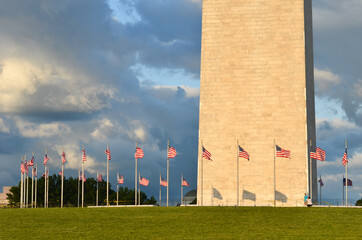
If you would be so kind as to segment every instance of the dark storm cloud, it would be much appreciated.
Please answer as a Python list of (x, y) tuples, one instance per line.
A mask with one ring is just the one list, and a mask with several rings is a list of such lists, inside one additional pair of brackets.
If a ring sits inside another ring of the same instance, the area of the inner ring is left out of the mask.
[[(89, 160), (86, 165), (88, 174), (93, 174), (96, 169), (104, 171), (104, 149), (107, 142), (111, 144), (112, 158), (111, 180), (115, 182), (115, 171), (125, 171), (126, 186), (133, 187), (134, 159), (133, 161), (134, 146), (136, 139), (144, 149), (146, 156), (140, 169), (145, 172), (152, 181), (151, 187), (145, 190), (154, 195), (158, 188), (157, 180), (160, 172), (165, 175), (165, 159), (167, 138), (178, 151), (178, 156), (171, 164), (171, 186), (178, 184), (181, 170), (188, 177), (192, 186), (196, 186), (197, 141), (198, 117), (198, 97), (188, 97), (184, 88), (155, 88), (153, 84), (143, 87), (131, 67), (137, 64), (157, 68), (183, 69), (187, 73), (191, 73), (198, 77), (200, 56), (201, 12), (199, 5), (188, 1), (162, 1), (146, 3), (136, 2), (135, 9), (142, 18), (135, 24), (123, 24), (112, 17), (112, 11), (105, 1), (12, 1), (2, 1), (0, 12), (0, 79), (3, 83), (0, 87), (1, 97), (0, 112), (4, 130), (10, 133), (0, 133), (1, 152), (0, 163), (3, 169), (10, 173), (12, 177), (1, 177), (1, 185), (14, 185), (18, 178), (20, 155), (30, 155), (34, 151), (39, 164), (46, 147), (51, 159), (51, 167), (55, 172), (59, 166), (59, 152), (63, 144), (69, 157), (66, 167), (70, 173), (75, 174), (80, 162), (78, 158), (81, 146), (86, 145)], [(170, 196), (179, 197), (179, 188), (172, 187)]]

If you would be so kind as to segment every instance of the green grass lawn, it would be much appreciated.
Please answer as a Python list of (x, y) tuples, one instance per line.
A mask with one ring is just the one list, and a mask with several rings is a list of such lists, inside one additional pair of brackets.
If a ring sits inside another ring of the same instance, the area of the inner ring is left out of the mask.
[(0, 209), (0, 239), (130, 239), (362, 239), (362, 209), (328, 208), (283, 208), (261, 207), (188, 207), (153, 207), (149, 208), (82, 208), (16, 209)]

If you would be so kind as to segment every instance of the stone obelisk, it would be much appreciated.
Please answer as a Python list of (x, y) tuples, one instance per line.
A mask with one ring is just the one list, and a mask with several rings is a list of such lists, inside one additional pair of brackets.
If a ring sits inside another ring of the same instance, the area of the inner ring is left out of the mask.
[[(202, 31), (199, 136), (198, 178), (197, 205), (264, 205), (290, 206), (303, 205), (303, 198), (305, 193), (312, 195), (314, 201), (318, 200), (316, 164), (315, 160), (309, 161), (310, 143), (316, 146), (314, 92), (313, 58), (312, 13), (311, 0), (203, 0)], [(276, 157), (274, 166), (275, 142), (278, 146), (291, 152), (291, 159)], [(250, 154), (250, 161), (238, 157), (238, 145)], [(202, 157), (202, 147), (212, 154), (211, 161)]]

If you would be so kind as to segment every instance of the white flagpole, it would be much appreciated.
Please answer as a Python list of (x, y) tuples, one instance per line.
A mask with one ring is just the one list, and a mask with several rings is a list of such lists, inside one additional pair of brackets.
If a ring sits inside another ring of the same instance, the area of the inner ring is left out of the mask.
[(276, 149), (275, 138), (274, 140), (274, 147), (273, 145), (274, 151), (274, 207), (276, 207)]
[[(347, 153), (347, 162), (345, 167), (346, 171), (346, 183), (345, 181), (346, 187), (346, 207), (348, 207), (348, 151)], [(345, 142), (345, 147), (347, 150), (347, 139)]]
[(96, 206), (98, 206), (98, 182), (99, 172), (97, 169), (97, 180), (96, 178), (97, 183), (96, 188), (97, 186), (96, 191)]
[(203, 157), (203, 140), (201, 140), (201, 177), (202, 175), (201, 180), (201, 192), (200, 190), (201, 194), (199, 195), (201, 195), (201, 199), (200, 200), (201, 206), (203, 206), (203, 160), (204, 162)]
[[(135, 155), (135, 204), (137, 207), (137, 181), (138, 183), (137, 178), (137, 159)], [(137, 140), (136, 142), (136, 152), (137, 150)]]
[[(160, 180), (159, 193), (159, 206), (161, 206), (161, 172), (160, 174)], [(168, 183), (167, 182), (167, 184), (168, 184)]]
[(320, 176), (320, 202), (319, 200), (320, 203), (319, 204), (321, 205), (322, 200), (321, 202), (322, 198), (321, 189), (322, 189), (321, 180), (322, 182), (321, 178), (321, 174)]
[[(44, 208), (46, 208), (46, 203), (47, 187), (47, 163), (43, 166), (45, 166), (44, 183)], [(47, 149), (45, 149), (45, 154), (47, 154)]]
[(183, 204), (183, 183), (182, 185), (183, 181), (183, 175), (181, 172), (181, 207)]
[(167, 142), (167, 154), (166, 152), (167, 156), (167, 184), (168, 182), (167, 187), (167, 194), (166, 198), (167, 198), (166, 204), (167, 208), (169, 205), (169, 160), (168, 156), (169, 148), (169, 139)]
[[(63, 158), (62, 161), (62, 168), (61, 183), (61, 208), (63, 208), (63, 202), (64, 186), (64, 167)], [(63, 145), (63, 150), (62, 155), (64, 152), (64, 147)]]
[(119, 196), (119, 192), (118, 194), (119, 190), (119, 180), (118, 182), (119, 177), (119, 173), (117, 171), (117, 205), (118, 207), (118, 203), (119, 197), (118, 199)]
[[(140, 187), (140, 182), (139, 184), (138, 197), (138, 205), (141, 205), (140, 198), (140, 190), (141, 192)], [(139, 183), (140, 181), (140, 172), (139, 174)]]
[(49, 180), (50, 170), (50, 166), (49, 165), (47, 171), (48, 169), (47, 179), (47, 199), (46, 201), (47, 205), (47, 209), (49, 206)]
[(237, 206), (239, 206), (239, 141), (237, 138)]
[[(310, 178), (309, 182), (310, 180), (309, 189), (309, 196), (312, 202), (313, 202), (313, 185), (312, 181), (313, 183), (312, 168), (312, 158), (310, 157), (310, 153), (309, 155), (309, 159), (310, 163), (309, 164), (310, 174)], [(312, 139), (310, 139), (310, 148), (312, 145)]]
[[(25, 208), (28, 208), (28, 201), (29, 197), (28, 199), (29, 189), (29, 175), (28, 177), (29, 172), (27, 169), (25, 172), (25, 183), (26, 181), (25, 190)], [(28, 163), (26, 161), (26, 153), (25, 155), (25, 160), (26, 164), (25, 168), (28, 169)]]
[[(20, 187), (21, 188), (20, 193), (20, 208), (23, 208), (23, 182), (24, 174), (21, 169), (21, 184)], [(21, 158), (21, 163), (22, 164), (23, 164), (23, 155)], [(22, 165), (21, 165), (21, 167), (22, 169)]]
[[(84, 152), (82, 152), (82, 209), (84, 205), (84, 165), (83, 156)], [(83, 146), (83, 151), (84, 149), (84, 144)]]
[(79, 201), (80, 203), (80, 169), (78, 169), (78, 200), (77, 205), (78, 209), (80, 205)]
[[(109, 165), (108, 154), (110, 153), (106, 154), (107, 166), (107, 208), (109, 205)], [(117, 183), (117, 197), (118, 195), (118, 181)], [(107, 150), (109, 150), (109, 145), (107, 142)], [(118, 204), (118, 196), (117, 198), (117, 206)]]
[[(31, 173), (32, 171), (32, 181), (31, 196), (31, 208), (33, 208), (34, 204), (34, 200), (33, 202), (34, 196), (34, 171), (33, 173), (34, 169), (34, 162), (33, 164), (32, 169)], [(33, 157), (32, 160), (34, 157), (34, 151), (33, 153)]]
[(34, 166), (36, 166), (35, 169), (35, 176), (36, 174), (35, 179), (35, 205), (34, 203), (36, 209), (37, 207), (37, 172), (38, 168), (37, 170), (37, 164)]

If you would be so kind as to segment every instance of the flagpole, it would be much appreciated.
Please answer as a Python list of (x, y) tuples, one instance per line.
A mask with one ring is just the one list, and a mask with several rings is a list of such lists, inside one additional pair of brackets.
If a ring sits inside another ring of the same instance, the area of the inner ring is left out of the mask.
[(183, 175), (181, 172), (181, 207), (183, 203), (183, 183), (182, 185), (183, 181)]
[[(310, 178), (309, 182), (310, 180), (309, 187), (309, 196), (312, 202), (313, 202), (313, 194), (312, 179), (313, 181), (312, 172), (312, 158), (310, 157), (310, 153), (309, 155), (309, 163), (310, 161), (309, 166), (310, 173), (309, 180)], [(310, 139), (310, 142), (309, 147), (313, 146), (312, 145), (312, 139)]]
[(36, 209), (37, 207), (37, 163), (35, 166), (35, 174), (36, 172), (35, 181), (35, 205), (34, 203)]
[(99, 172), (97, 169), (97, 175), (96, 182), (97, 180), (96, 191), (96, 206), (98, 206), (98, 182)]
[[(61, 208), (63, 208), (63, 200), (64, 188), (63, 190), (64, 184), (64, 167), (63, 158), (62, 161), (62, 168), (61, 183)], [(64, 152), (64, 145), (63, 147), (63, 151), (62, 155)]]
[(23, 208), (23, 177), (24, 173), (22, 172), (23, 164), (23, 156), (21, 156), (21, 179), (20, 190), (21, 188), (20, 193), (20, 208)]
[(345, 180), (344, 175), (342, 175), (342, 181), (343, 185), (342, 183), (343, 187), (342, 193), (343, 199), (342, 197), (343, 201), (343, 205), (345, 205), (344, 192), (345, 192), (344, 189), (345, 185), (344, 178)]
[[(140, 185), (141, 184), (139, 183), (138, 196), (138, 205), (141, 205), (140, 202), (141, 204), (140, 199), (140, 190), (141, 192), (140, 187)], [(140, 182), (140, 173), (139, 174), (139, 181)]]
[(84, 149), (84, 145), (83, 145), (82, 160), (82, 209), (84, 205), (84, 163), (83, 159)]
[(26, 208), (26, 165), (25, 167), (26, 163), (26, 155), (24, 155), (24, 164), (25, 170), (23, 178), (24, 178), (23, 183), (23, 208)]
[(166, 152), (167, 156), (167, 184), (168, 182), (167, 187), (167, 203), (166, 205), (168, 208), (169, 204), (169, 159), (168, 155), (169, 149), (169, 139), (167, 142), (167, 154)]
[[(106, 156), (107, 164), (107, 208), (109, 205), (109, 165), (108, 154), (110, 153), (106, 154), (107, 158)], [(117, 207), (118, 205), (118, 181), (117, 183)], [(107, 150), (109, 150), (109, 143), (107, 143)], [(117, 179), (118, 177), (118, 172), (117, 174)]]
[(321, 202), (322, 198), (321, 191), (322, 186), (321, 181), (322, 181), (321, 178), (321, 174), (320, 176), (320, 201), (319, 205), (321, 205), (322, 200)]
[(79, 204), (80, 200), (80, 169), (78, 169), (78, 199), (77, 206), (79, 209), (80, 202)]
[[(118, 171), (117, 174), (117, 207), (118, 205), (118, 201), (119, 197), (118, 199), (119, 193), (118, 194), (119, 191), (119, 182), (118, 181), (119, 175)], [(108, 196), (107, 195), (107, 197), (108, 197)]]
[(239, 206), (239, 141), (237, 138), (237, 204), (235, 205)]
[(159, 206), (161, 206), (161, 172), (160, 174), (160, 180), (159, 193)]
[(273, 146), (274, 150), (274, 207), (276, 207), (276, 149), (275, 138), (274, 140), (274, 148)]
[(25, 174), (26, 180), (25, 179), (26, 184), (25, 187), (26, 185), (25, 190), (25, 199), (26, 197), (25, 202), (25, 208), (29, 207), (28, 206), (28, 165), (26, 161), (26, 153), (25, 155), (26, 170)]
[[(137, 181), (138, 183), (137, 178), (137, 158), (135, 153), (135, 206), (137, 206)], [(136, 152), (137, 150), (137, 140), (136, 142)]]
[[(45, 162), (45, 167), (44, 182), (44, 208), (46, 208), (46, 203), (47, 187), (47, 162)], [(47, 156), (47, 149), (45, 149), (45, 153)]]
[[(346, 207), (348, 207), (348, 152), (347, 155), (347, 161), (345, 169), (346, 169)], [(347, 139), (345, 142), (345, 147), (347, 151)]]
[(47, 199), (46, 201), (47, 205), (47, 209), (49, 206), (49, 180), (50, 170), (50, 166), (49, 165), (47, 171), (48, 169), (47, 179), (47, 198), (46, 196)]
[(204, 162), (202, 153), (203, 149), (203, 140), (201, 140), (201, 177), (202, 175), (201, 180), (201, 191), (199, 192), (201, 192), (200, 196), (201, 194), (201, 198), (200, 201), (202, 207), (203, 205), (203, 160)]
[[(31, 170), (32, 174), (32, 182), (31, 197), (31, 208), (33, 208), (34, 203), (33, 198), (34, 200), (34, 171), (33, 173), (34, 169), (34, 163), (32, 163), (32, 172)], [(33, 154), (32, 161), (34, 158), (34, 151)]]

